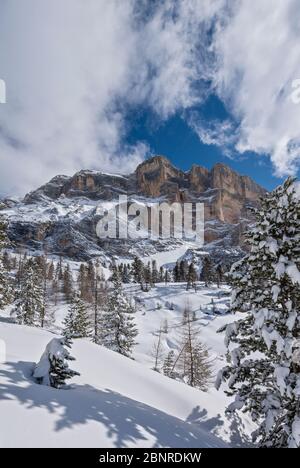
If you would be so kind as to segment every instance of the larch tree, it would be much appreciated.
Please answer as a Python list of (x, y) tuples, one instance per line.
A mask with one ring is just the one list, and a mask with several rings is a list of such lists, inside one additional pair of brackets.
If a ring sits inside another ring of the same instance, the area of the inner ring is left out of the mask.
[(179, 347), (180, 351), (175, 363), (173, 371), (184, 381), (189, 385), (200, 389), (206, 391), (212, 382), (213, 371), (212, 370), (212, 360), (209, 354), (209, 351), (199, 338), (200, 330), (193, 319), (193, 315), (188, 305), (184, 312), (184, 320), (179, 332), (181, 337)]

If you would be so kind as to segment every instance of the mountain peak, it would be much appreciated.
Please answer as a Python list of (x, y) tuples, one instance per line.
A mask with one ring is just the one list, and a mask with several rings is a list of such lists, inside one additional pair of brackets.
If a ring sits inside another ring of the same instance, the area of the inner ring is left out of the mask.
[(155, 155), (151, 157), (142, 162), (137, 168), (135, 172), (139, 171), (140, 169), (148, 166), (151, 167), (149, 166), (165, 167), (163, 166), (170, 167), (174, 167), (175, 170), (175, 168), (171, 162), (166, 156), (162, 155)]

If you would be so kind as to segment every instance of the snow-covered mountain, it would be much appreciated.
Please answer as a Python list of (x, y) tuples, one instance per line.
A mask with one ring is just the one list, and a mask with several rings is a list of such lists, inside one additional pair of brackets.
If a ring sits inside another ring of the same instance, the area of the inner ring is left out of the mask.
[(185, 246), (190, 247), (184, 240), (176, 239), (153, 241), (148, 239), (140, 241), (100, 239), (96, 236), (97, 210), (99, 203), (116, 200), (120, 194), (128, 196), (129, 201), (148, 203), (155, 201), (183, 202), (203, 202), (205, 209), (205, 249), (218, 254), (221, 248), (222, 255), (236, 256), (236, 250), (243, 248), (243, 233), (251, 221), (250, 207), (257, 204), (265, 190), (248, 177), (239, 175), (224, 164), (216, 164), (211, 171), (195, 165), (186, 173), (174, 167), (165, 157), (157, 156), (142, 163), (133, 174), (127, 176), (107, 174), (95, 171), (83, 171), (76, 173), (73, 177), (57, 176), (45, 185), (25, 196), (22, 201), (4, 200), (1, 213), (9, 220), (9, 236), (15, 245), (25, 247), (31, 250), (46, 250), (48, 253), (62, 255), (75, 260), (87, 260), (97, 255), (105, 259), (114, 256), (152, 255)]

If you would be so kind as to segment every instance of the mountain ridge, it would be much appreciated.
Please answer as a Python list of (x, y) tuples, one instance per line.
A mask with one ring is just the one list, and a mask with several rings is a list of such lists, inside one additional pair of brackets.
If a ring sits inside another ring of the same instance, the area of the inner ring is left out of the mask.
[(119, 195), (127, 195), (129, 203), (134, 200), (146, 203), (155, 201), (204, 203), (205, 217), (205, 248), (211, 252), (222, 249), (244, 249), (244, 233), (253, 221), (253, 214), (249, 208), (258, 206), (260, 198), (267, 191), (247, 176), (242, 176), (223, 163), (218, 163), (210, 170), (194, 164), (189, 171), (185, 172), (177, 168), (164, 156), (155, 156), (141, 163), (132, 174), (126, 175), (104, 173), (99, 171), (82, 170), (71, 176), (58, 175), (36, 190), (27, 194), (21, 202), (6, 202), (1, 212), (7, 218), (9, 225), (9, 237), (15, 245), (68, 257), (73, 259), (87, 260), (96, 256), (111, 257), (152, 254), (173, 248), (186, 241), (174, 239), (154, 241), (147, 239), (137, 243), (129, 239), (124, 242), (118, 239), (99, 239), (96, 234), (97, 207), (100, 202), (117, 200)]

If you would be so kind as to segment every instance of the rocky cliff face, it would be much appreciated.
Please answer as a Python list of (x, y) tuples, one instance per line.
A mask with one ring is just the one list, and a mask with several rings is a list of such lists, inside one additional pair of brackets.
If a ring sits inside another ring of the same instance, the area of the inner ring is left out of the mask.
[[(205, 241), (211, 248), (215, 245), (229, 248), (243, 245), (243, 233), (252, 218), (248, 208), (257, 204), (266, 191), (247, 176), (240, 175), (224, 164), (217, 164), (210, 170), (194, 164), (189, 172), (184, 172), (174, 167), (167, 158), (159, 155), (140, 164), (133, 174), (126, 176), (106, 174), (95, 171), (81, 171), (72, 177), (58, 176), (37, 190), (27, 195), (22, 202), (7, 206), (3, 212), (10, 221), (10, 236), (16, 244), (28, 245), (34, 249), (47, 248), (48, 252), (61, 253), (73, 258), (88, 258), (104, 250), (112, 251), (116, 254), (130, 250), (130, 244), (118, 241), (100, 241), (95, 234), (95, 212), (98, 201), (114, 200), (121, 194), (152, 200), (157, 198), (171, 202), (203, 202), (205, 207)], [(150, 246), (155, 249), (161, 246)]]

